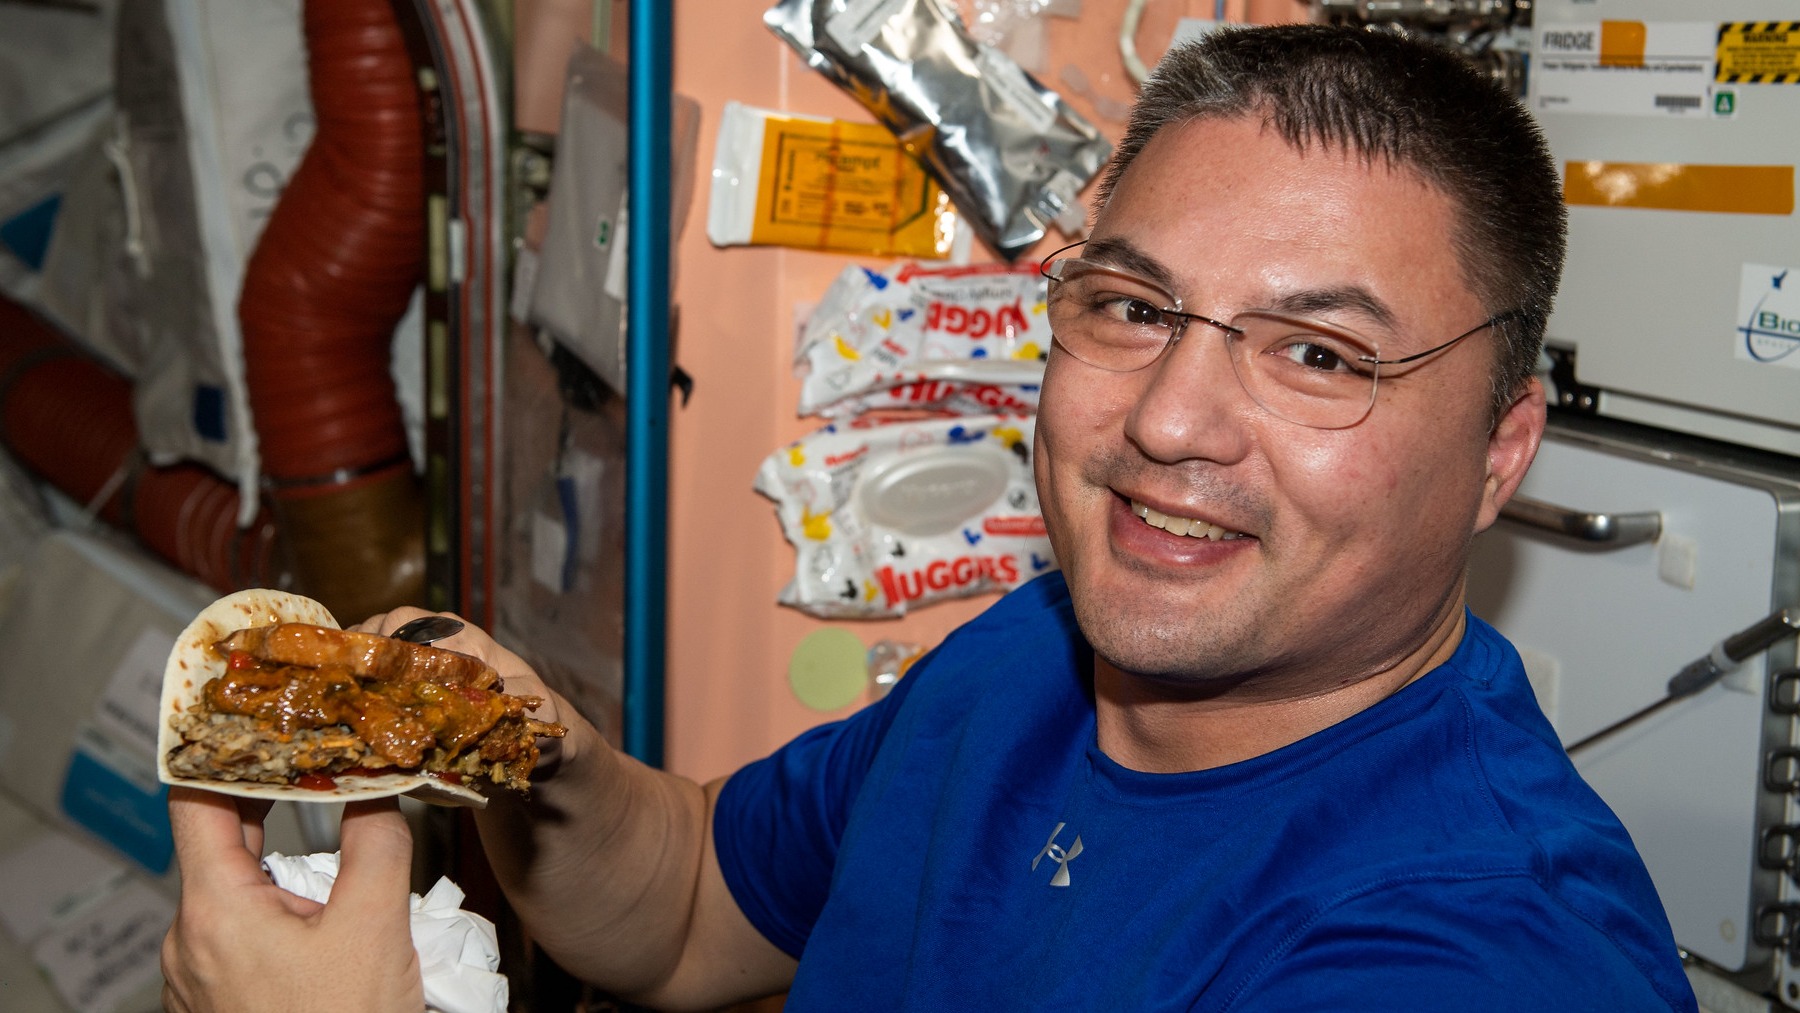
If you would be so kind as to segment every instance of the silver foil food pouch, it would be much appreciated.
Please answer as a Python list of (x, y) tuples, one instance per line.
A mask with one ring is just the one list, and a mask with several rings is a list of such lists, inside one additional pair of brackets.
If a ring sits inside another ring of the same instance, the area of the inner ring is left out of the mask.
[(1110, 156), (1110, 143), (1057, 94), (1035, 81), (1005, 53), (971, 39), (953, 6), (944, 0), (781, 0), (764, 14), (765, 24), (814, 68), (855, 97), (881, 121), (934, 176), (984, 241), (1003, 257), (1012, 260), (1044, 236), (1050, 224), (1062, 218), (1073, 232), (1084, 218), (1076, 197)]

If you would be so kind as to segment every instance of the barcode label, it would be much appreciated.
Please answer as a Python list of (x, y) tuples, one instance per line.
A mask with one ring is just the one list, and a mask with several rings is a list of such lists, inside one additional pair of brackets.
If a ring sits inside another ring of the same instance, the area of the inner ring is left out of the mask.
[(1702, 97), (1695, 95), (1657, 95), (1652, 98), (1654, 106), (1661, 109), (1683, 110), (1700, 108), (1702, 104)]

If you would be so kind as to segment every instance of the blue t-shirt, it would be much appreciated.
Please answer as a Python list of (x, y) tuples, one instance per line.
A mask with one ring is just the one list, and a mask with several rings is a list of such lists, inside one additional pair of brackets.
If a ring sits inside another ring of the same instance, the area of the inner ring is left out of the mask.
[(1122, 768), (1096, 748), (1090, 649), (1078, 633), (1060, 574), (1021, 587), (948, 638), (876, 706), (810, 732), (731, 778), (718, 801), (714, 836), (725, 879), (746, 916), (774, 944), (800, 960), (787, 1010), (977, 1009), (1291, 1011), (1305, 1010), (1690, 1011), (1697, 1009), (1657, 896), (1625, 829), (1578, 776), (1534, 701), (1515, 650), (1476, 617), (1451, 660), (1372, 708), (1281, 750), (1216, 770), (1153, 775)]

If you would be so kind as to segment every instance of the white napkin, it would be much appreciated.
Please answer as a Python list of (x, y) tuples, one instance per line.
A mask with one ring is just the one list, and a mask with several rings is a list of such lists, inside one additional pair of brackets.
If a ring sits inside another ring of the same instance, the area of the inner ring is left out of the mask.
[[(490, 920), (459, 908), (465, 894), (450, 879), (441, 877), (426, 895), (411, 894), (411, 934), (421, 965), (427, 1011), (434, 1013), (505, 1013), (509, 994), (507, 978), (497, 972), (499, 960), (496, 931)], [(262, 863), (276, 885), (298, 895), (323, 903), (328, 899), (338, 871), (339, 856), (336, 852), (294, 856), (269, 853)]]

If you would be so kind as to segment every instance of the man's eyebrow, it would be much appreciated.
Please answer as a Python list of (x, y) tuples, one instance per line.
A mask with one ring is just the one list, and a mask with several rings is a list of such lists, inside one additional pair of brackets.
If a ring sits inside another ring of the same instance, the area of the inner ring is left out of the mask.
[[(1347, 285), (1298, 291), (1281, 296), (1268, 305), (1254, 308), (1302, 316), (1348, 310), (1364, 317), (1381, 328), (1391, 331), (1396, 330), (1397, 316), (1386, 303), (1366, 288), (1358, 285)], [(1088, 241), (1081, 254), (1083, 259), (1098, 261), (1130, 272), (1161, 285), (1166, 290), (1177, 295), (1178, 282), (1170, 269), (1122, 236)]]
[(1396, 328), (1396, 316), (1390, 307), (1366, 288), (1354, 285), (1315, 289), (1309, 289), (1284, 295), (1276, 299), (1273, 304), (1264, 308), (1277, 312), (1308, 316), (1335, 311), (1350, 310), (1365, 317), (1381, 327), (1391, 331)]
[(1159, 284), (1173, 294), (1176, 282), (1172, 273), (1161, 263), (1138, 248), (1126, 238), (1108, 238), (1089, 241), (1085, 244), (1081, 255), (1083, 259), (1097, 261), (1129, 272)]

